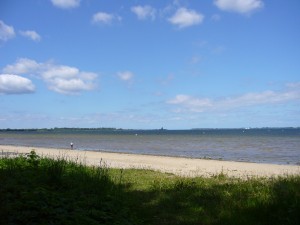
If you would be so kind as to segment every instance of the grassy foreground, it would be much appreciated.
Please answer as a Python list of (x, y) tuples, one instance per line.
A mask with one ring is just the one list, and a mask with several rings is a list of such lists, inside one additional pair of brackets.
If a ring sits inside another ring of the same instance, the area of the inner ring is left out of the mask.
[(169, 174), (145, 170), (128, 170), (108, 169), (101, 161), (98, 167), (88, 167), (79, 162), (72, 162), (63, 156), (55, 160), (47, 158), (41, 158), (33, 151), (29, 154), (13, 158), (5, 157), (0, 159), (0, 224), (12, 225), (17, 224), (47, 224), (51, 225), (64, 224), (80, 224), (84, 225), (101, 224), (118, 224), (122, 225), (137, 224), (151, 224), (155, 225), (180, 224), (192, 225), (197, 224), (254, 224), (258, 225), (269, 224), (300, 224), (300, 176), (296, 176), (281, 178), (240, 180), (229, 178), (222, 174), (212, 178), (182, 178)]

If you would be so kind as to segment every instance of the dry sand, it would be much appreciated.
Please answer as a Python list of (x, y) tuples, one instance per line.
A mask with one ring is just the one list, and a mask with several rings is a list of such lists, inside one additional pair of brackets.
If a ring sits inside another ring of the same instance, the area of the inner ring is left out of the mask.
[(155, 170), (178, 175), (191, 177), (202, 176), (209, 177), (223, 173), (231, 177), (247, 178), (250, 177), (271, 177), (293, 175), (300, 175), (300, 166), (292, 165), (285, 165), (263, 164), (241, 162), (223, 161), (199, 159), (172, 157), (159, 156), (141, 155), (133, 154), (113, 153), (88, 151), (84, 151), (61, 149), (57, 149), (34, 147), (10, 146), (0, 145), (0, 155), (13, 155), (16, 153), (28, 153), (34, 149), (38, 155), (55, 158), (63, 156), (71, 160), (84, 163), (88, 165), (97, 166), (104, 163), (109, 167), (114, 168), (138, 168)]

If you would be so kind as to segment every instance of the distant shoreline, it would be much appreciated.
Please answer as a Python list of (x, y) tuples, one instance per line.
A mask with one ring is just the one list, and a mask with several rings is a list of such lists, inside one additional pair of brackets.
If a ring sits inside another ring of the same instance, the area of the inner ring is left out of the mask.
[(99, 166), (101, 162), (111, 168), (128, 168), (147, 169), (170, 173), (180, 176), (195, 177), (200, 176), (211, 177), (222, 173), (232, 177), (244, 178), (253, 177), (272, 177), (292, 175), (300, 175), (300, 166), (294, 165), (283, 165), (267, 164), (243, 162), (222, 161), (214, 160), (198, 159), (177, 157), (161, 156), (120, 153), (89, 151), (80, 151), (76, 150), (47, 148), (31, 147), (18, 146), (0, 145), (0, 150), (1, 154), (12, 154), (16, 153), (21, 154), (28, 153), (34, 149), (38, 155), (54, 158), (63, 157), (78, 162), (82, 162), (91, 166)]
[(56, 131), (119, 131), (123, 132), (138, 131), (171, 131), (169, 132), (176, 131), (210, 131), (222, 130), (220, 131), (229, 130), (273, 130), (292, 129), (300, 129), (300, 127), (247, 127), (227, 128), (200, 128), (180, 129), (167, 129), (163, 128), (151, 129), (137, 129), (117, 128), (108, 128), (110, 127), (104, 128), (106, 127), (100, 128), (87, 128), (81, 127), (83, 128), (67, 127), (57, 127), (53, 128), (4, 128), (0, 129), (0, 132), (21, 131), (33, 132), (36, 131), (49, 131), (47, 132)]

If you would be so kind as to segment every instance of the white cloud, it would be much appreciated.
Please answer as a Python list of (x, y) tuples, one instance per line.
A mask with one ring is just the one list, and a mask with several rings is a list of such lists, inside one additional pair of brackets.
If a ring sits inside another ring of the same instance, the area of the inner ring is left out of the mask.
[(28, 73), (37, 77), (43, 80), (47, 85), (50, 90), (63, 94), (78, 94), (83, 91), (87, 91), (92, 90), (96, 87), (95, 81), (98, 76), (96, 73), (81, 71), (77, 68), (64, 65), (57, 65), (53, 63), (49, 62), (43, 63), (39, 63), (33, 60), (24, 58), (18, 60), (15, 64), (11, 65), (7, 65), (2, 72), (20, 74), (24, 74)]
[(32, 73), (37, 71), (41, 66), (40, 64), (33, 60), (25, 58), (19, 58), (16, 63), (12, 65), (7, 65), (3, 70), (4, 73), (23, 74), (28, 73)]
[(178, 95), (174, 98), (168, 101), (167, 100), (167, 104), (176, 105), (180, 108), (177, 109), (178, 112), (186, 111), (193, 112), (218, 111), (223, 110), (230, 110), (235, 108), (253, 106), (259, 105), (270, 104), (284, 103), (290, 101), (296, 100), (300, 100), (300, 94), (299, 85), (295, 84), (288, 84), (286, 89), (280, 92), (270, 91), (266, 91), (258, 93), (248, 93), (240, 96), (223, 98), (221, 99), (199, 98), (187, 95)]
[(90, 72), (80, 72), (80, 77), (85, 80), (95, 80), (98, 76), (96, 73)]
[(212, 107), (213, 106), (213, 102), (210, 99), (206, 98), (197, 98), (187, 95), (177, 95), (175, 98), (168, 101), (166, 102), (169, 104), (178, 105), (184, 108), (184, 110), (195, 112), (202, 112)]
[(47, 84), (49, 89), (62, 94), (77, 94), (82, 91), (87, 91), (95, 89), (94, 81), (97, 77), (97, 74), (89, 72), (81, 72), (78, 68), (62, 65), (56, 65), (48, 64), (45, 69), (41, 74), (42, 78)]
[(173, 16), (168, 19), (168, 21), (175, 25), (176, 25), (180, 28), (184, 28), (190, 26), (199, 24), (203, 21), (204, 17), (205, 16), (201, 14), (196, 12), (197, 11), (187, 9), (185, 8), (179, 8)]
[(99, 12), (95, 14), (94, 13), (92, 21), (95, 23), (104, 24), (110, 24), (115, 20), (120, 21), (123, 19), (120, 16), (116, 15), (103, 12)]
[(0, 41), (6, 41), (10, 39), (15, 37), (15, 32), (13, 27), (6, 24), (2, 21), (0, 19)]
[(79, 6), (80, 5), (80, 1), (82, 0), (51, 0), (52, 4), (57, 7), (65, 9), (71, 8), (75, 8)]
[(35, 31), (29, 30), (25, 31), (20, 31), (20, 34), (23, 35), (23, 36), (28, 38), (34, 41), (39, 41), (41, 40), (41, 36)]
[(120, 79), (123, 81), (131, 81), (133, 79), (134, 75), (132, 72), (128, 71), (123, 71), (125, 72), (119, 72), (117, 75), (119, 78)]
[(94, 89), (94, 86), (92, 82), (88, 82), (82, 79), (78, 78), (73, 78), (67, 79), (58, 77), (56, 78), (47, 80), (48, 85), (49, 89), (62, 94), (77, 94), (82, 91), (88, 91)]
[(32, 82), (32, 81), (28, 79), (17, 75), (9, 74), (0, 74), (0, 93), (5, 94), (22, 94), (31, 93), (35, 91), (35, 87)]
[(262, 8), (264, 5), (265, 4), (261, 1), (263, 0), (215, 0), (214, 3), (218, 8), (222, 10), (227, 11), (237, 12), (242, 14), (249, 13), (255, 10)]
[(66, 66), (62, 65), (49, 65), (49, 68), (42, 72), (41, 74), (44, 79), (48, 80), (50, 79), (61, 78), (65, 79), (72, 78), (79, 74), (79, 70), (77, 68), (73, 67)]
[(152, 7), (148, 5), (144, 5), (146, 6), (137, 6), (131, 7), (131, 11), (139, 18), (137, 19), (144, 20), (148, 18), (152, 18), (150, 19), (154, 20), (156, 15), (156, 10)]

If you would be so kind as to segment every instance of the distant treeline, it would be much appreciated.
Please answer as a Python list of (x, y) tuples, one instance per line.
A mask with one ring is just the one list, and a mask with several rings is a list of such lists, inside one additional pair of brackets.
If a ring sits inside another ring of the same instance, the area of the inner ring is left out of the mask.
[(260, 130), (296, 130), (300, 129), (300, 127), (271, 127), (251, 128), (196, 128), (181, 130), (172, 130), (164, 129), (163, 127), (159, 129), (133, 129), (113, 128), (106, 127), (94, 128), (70, 128), (66, 127), (60, 128), (54, 127), (56, 128), (40, 128), (20, 129), (13, 129), (9, 128), (5, 129), (0, 129), (0, 132), (66, 132), (87, 131), (137, 131), (168, 131), (172, 132), (173, 131), (226, 131), (247, 130), (253, 130), (251, 131)]
[(221, 132), (225, 131), (234, 132), (243, 130), (248, 132), (263, 131), (276, 131), (291, 130), (289, 131), (295, 130), (299, 130), (300, 128), (300, 127), (272, 127), (250, 128), (195, 128), (183, 130), (170, 130), (162, 128), (158, 129), (130, 129), (116, 128), (110, 127), (88, 128), (76, 128), (62, 127), (60, 128), (56, 127), (54, 128), (41, 128), (19, 129), (13, 129), (9, 128), (5, 129), (0, 129), (0, 132), (41, 132), (39, 133), (48, 132), (59, 132), (57, 133), (66, 132), (123, 132), (151, 132), (172, 132), (170, 133), (179, 132), (202, 132), (200, 131), (207, 132)]
[(45, 128), (27, 129), (14, 129), (9, 128), (5, 129), (0, 129), (0, 131), (4, 132), (8, 132), (12, 131), (13, 132), (18, 131), (18, 132), (22, 131), (31, 132), (41, 132), (58, 131), (118, 131), (123, 130), (125, 129), (117, 128)]

